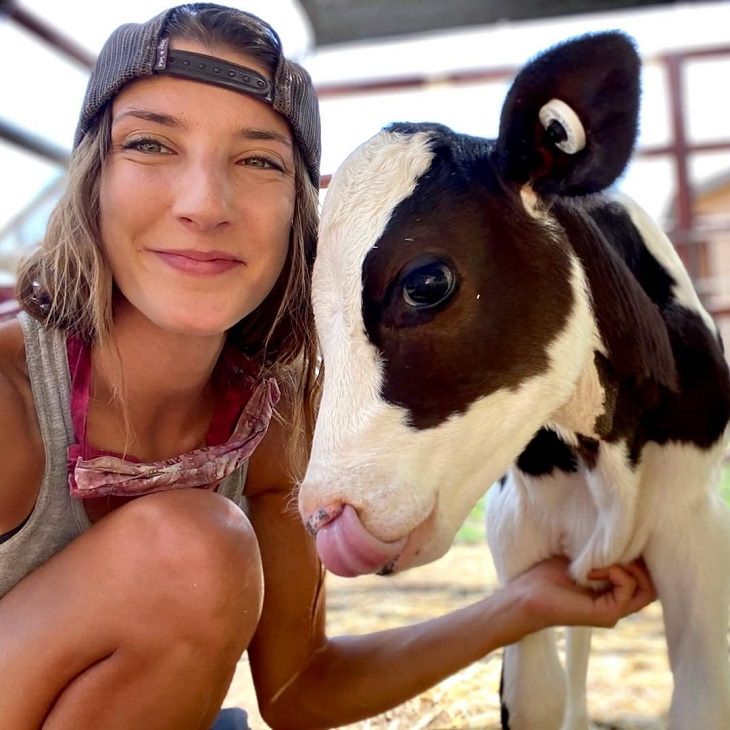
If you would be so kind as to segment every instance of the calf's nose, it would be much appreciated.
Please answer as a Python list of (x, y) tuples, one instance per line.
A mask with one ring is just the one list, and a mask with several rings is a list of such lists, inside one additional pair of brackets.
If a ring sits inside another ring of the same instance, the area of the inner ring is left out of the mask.
[(305, 523), (310, 533), (316, 536), (317, 552), (325, 567), (335, 574), (348, 577), (362, 574), (378, 572), (388, 573), (403, 550), (407, 541), (407, 537), (391, 542), (386, 542), (376, 537), (363, 525), (357, 512), (351, 505), (336, 504), (317, 509), (305, 517)]
[(319, 529), (339, 516), (343, 509), (343, 504), (337, 503), (321, 507), (308, 514), (303, 514), (303, 519), (308, 532), (315, 538)]

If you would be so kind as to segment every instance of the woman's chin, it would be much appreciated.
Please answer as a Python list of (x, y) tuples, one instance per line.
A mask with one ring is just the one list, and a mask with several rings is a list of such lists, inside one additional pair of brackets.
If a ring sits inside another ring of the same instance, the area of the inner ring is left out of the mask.
[(159, 313), (148, 317), (151, 323), (161, 330), (171, 334), (192, 337), (209, 338), (222, 336), (241, 319), (237, 315), (223, 316), (223, 312), (219, 312), (214, 315), (183, 313), (185, 314)]
[(162, 326), (163, 329), (173, 334), (191, 337), (210, 338), (214, 338), (224, 335), (235, 324), (237, 320), (223, 322), (219, 320), (215, 321), (197, 321), (174, 321)]

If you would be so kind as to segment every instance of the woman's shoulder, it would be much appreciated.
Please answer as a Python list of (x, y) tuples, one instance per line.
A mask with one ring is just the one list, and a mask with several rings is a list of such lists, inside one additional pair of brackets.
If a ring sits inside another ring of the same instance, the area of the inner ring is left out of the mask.
[(26, 364), (24, 339), (20, 323), (17, 317), (0, 323), (0, 393), (2, 394), (4, 404), (9, 399), (19, 398), (26, 394), (30, 396), (30, 384)]
[(288, 447), (291, 436), (291, 424), (295, 400), (291, 384), (283, 378), (280, 382), (281, 395), (276, 408), (276, 414), (271, 418), (266, 434), (252, 455), (249, 464), (245, 489), (246, 498), (251, 498), (267, 492), (289, 491), (298, 480), (291, 462)]
[(34, 504), (42, 475), (44, 463), (44, 452), (37, 421), (31, 388), (26, 366), (24, 341), (20, 323), (16, 318), (0, 324), (0, 534), (6, 532), (27, 517)]

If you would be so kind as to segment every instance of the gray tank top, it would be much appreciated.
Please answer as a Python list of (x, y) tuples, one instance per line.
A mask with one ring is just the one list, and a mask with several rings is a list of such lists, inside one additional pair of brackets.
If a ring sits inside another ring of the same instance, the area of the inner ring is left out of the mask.
[[(70, 379), (65, 339), (62, 333), (44, 328), (26, 313), (20, 313), (19, 318), (24, 336), (27, 366), (38, 420), (45, 451), (45, 471), (36, 503), (29, 517), (21, 527), (0, 544), (0, 598), (12, 588), (16, 583), (90, 527), (90, 522), (81, 501), (70, 497), (68, 483), (67, 450), (74, 440), (70, 406)], [(239, 504), (243, 502), (242, 496), (248, 462), (220, 483), (218, 492)]]

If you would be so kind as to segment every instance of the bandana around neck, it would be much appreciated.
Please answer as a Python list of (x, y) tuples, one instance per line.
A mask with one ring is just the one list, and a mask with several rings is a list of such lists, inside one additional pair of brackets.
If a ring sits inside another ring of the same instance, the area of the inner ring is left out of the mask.
[[(214, 417), (206, 439), (208, 445), (169, 459), (152, 462), (141, 462), (136, 459), (96, 450), (88, 443), (86, 430), (90, 393), (91, 362), (89, 349), (78, 337), (68, 337), (67, 346), (71, 383), (71, 412), (76, 440), (68, 449), (70, 495), (81, 499), (108, 496), (138, 496), (176, 488), (203, 488), (213, 490), (248, 459), (265, 435), (275, 406), (279, 398), (279, 389), (274, 378), (256, 380), (251, 376), (252, 364), (241, 356), (236, 363), (237, 352), (223, 353), (220, 365), (225, 382), (222, 404)], [(231, 433), (230, 426), (233, 415), (240, 412)]]

